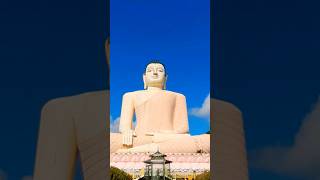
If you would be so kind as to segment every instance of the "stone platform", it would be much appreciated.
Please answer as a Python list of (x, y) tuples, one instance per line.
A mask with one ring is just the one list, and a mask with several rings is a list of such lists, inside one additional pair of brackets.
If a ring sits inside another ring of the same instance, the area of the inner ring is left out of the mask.
[[(171, 172), (175, 172), (188, 173), (194, 172), (198, 173), (210, 170), (210, 153), (166, 153), (166, 160), (172, 161), (171, 165), (170, 163)], [(131, 174), (133, 173), (137, 173), (144, 169), (146, 165), (143, 161), (150, 159), (149, 156), (153, 153), (111, 153), (110, 156), (110, 165), (116, 167), (125, 171)]]

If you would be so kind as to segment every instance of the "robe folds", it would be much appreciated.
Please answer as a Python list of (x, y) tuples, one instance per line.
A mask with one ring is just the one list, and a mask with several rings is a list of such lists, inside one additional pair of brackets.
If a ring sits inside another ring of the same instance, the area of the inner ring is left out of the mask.
[[(134, 152), (139, 152), (150, 151), (150, 149), (160, 148), (160, 151), (164, 153), (195, 153), (199, 151), (204, 152), (210, 152), (210, 135), (206, 134), (197, 136), (190, 136), (189, 131), (187, 109), (187, 105), (185, 96), (179, 93), (163, 90), (144, 90), (140, 91), (136, 91), (127, 93), (123, 95), (122, 107), (120, 121), (120, 133), (130, 129), (135, 131), (136, 135), (133, 139), (133, 148), (128, 150)], [(120, 152), (125, 152), (127, 148), (122, 146), (122, 134), (118, 133), (111, 133), (111, 152), (117, 152), (120, 148)], [(133, 120), (135, 114), (136, 120), (136, 126), (133, 128)]]
[[(186, 99), (184, 95), (177, 93), (169, 91), (162, 90), (158, 90), (151, 93), (146, 91), (137, 91), (131, 92), (124, 94), (122, 104), (121, 114), (120, 121), (120, 132), (126, 129), (135, 129), (136, 135), (144, 135), (149, 132), (154, 133), (159, 133), (164, 132), (176, 134), (184, 134), (189, 132), (188, 119), (187, 112)], [(132, 122), (135, 113), (136, 119), (136, 127), (133, 127)]]
[(107, 117), (109, 117), (109, 91), (98, 91), (96, 92), (86, 93), (74, 96), (60, 98), (49, 101), (42, 109), (40, 127), (38, 137), (35, 166), (33, 180), (70, 180), (74, 179), (76, 163), (77, 158), (79, 157), (83, 174), (85, 180), (104, 180), (108, 179), (109, 166), (109, 133), (106, 132), (110, 125), (107, 122)]

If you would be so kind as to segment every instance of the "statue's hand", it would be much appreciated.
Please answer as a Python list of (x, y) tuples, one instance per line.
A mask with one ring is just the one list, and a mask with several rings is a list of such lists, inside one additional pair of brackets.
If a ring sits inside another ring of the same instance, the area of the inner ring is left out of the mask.
[(136, 136), (135, 132), (133, 130), (127, 130), (122, 133), (123, 134), (122, 138), (123, 137), (122, 141), (123, 145), (130, 146), (134, 145), (133, 144), (133, 137)]
[(145, 135), (148, 136), (154, 136), (154, 132), (146, 132)]

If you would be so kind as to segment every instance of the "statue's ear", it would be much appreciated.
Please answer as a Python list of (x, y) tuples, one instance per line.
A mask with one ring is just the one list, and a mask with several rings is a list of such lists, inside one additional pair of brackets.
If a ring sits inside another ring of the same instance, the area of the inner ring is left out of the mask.
[(144, 73), (143, 76), (144, 89), (147, 89), (146, 76)]

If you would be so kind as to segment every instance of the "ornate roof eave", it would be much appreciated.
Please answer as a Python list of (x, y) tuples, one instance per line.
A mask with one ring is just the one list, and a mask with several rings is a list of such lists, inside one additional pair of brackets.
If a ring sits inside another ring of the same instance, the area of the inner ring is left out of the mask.
[(168, 164), (173, 162), (168, 160), (162, 161), (157, 161), (147, 160), (145, 161), (144, 162), (144, 163), (149, 164), (164, 164), (162, 163)]

